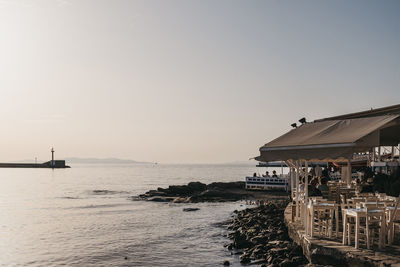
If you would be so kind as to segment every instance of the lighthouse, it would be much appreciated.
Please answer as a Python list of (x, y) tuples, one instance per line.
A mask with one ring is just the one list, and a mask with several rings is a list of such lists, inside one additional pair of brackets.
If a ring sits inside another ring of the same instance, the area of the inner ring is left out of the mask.
[(51, 151), (52, 155), (51, 166), (55, 167), (53, 166), (55, 166), (54, 155), (54, 148), (52, 147)]

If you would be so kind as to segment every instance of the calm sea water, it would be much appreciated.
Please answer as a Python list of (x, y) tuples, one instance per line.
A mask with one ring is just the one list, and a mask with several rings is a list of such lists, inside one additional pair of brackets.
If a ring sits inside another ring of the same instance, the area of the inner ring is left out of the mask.
[[(229, 241), (224, 236), (226, 230), (218, 224), (229, 219), (235, 209), (246, 208), (243, 202), (226, 203), (171, 204), (140, 201), (132, 201), (130, 197), (158, 187), (166, 187), (172, 184), (186, 184), (191, 181), (200, 181), (206, 183), (217, 181), (238, 181), (258, 170), (254, 167), (241, 165), (86, 165), (74, 164), (71, 169), (56, 170), (46, 169), (0, 169), (0, 266), (189, 266), (215, 266), (227, 259), (238, 266), (238, 261), (222, 246)], [(196, 207), (201, 209), (194, 212), (182, 212), (185, 207)]]

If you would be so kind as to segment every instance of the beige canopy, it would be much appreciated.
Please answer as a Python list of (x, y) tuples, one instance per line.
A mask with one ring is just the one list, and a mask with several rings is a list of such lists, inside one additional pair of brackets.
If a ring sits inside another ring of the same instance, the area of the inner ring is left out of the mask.
[(294, 129), (261, 147), (260, 150), (261, 155), (255, 159), (264, 162), (283, 160), (295, 160), (299, 159), (310, 160), (333, 160), (347, 159), (351, 158), (353, 153), (367, 151), (374, 147), (379, 146), (382, 142), (385, 145), (397, 145), (400, 140), (400, 124), (399, 115), (386, 115), (382, 116), (339, 120), (329, 120), (306, 123)]

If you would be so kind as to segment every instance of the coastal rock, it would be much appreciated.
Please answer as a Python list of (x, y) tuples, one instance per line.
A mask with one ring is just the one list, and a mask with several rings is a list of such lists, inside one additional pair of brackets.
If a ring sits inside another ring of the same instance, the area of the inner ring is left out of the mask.
[[(157, 190), (150, 190), (147, 192), (138, 196), (133, 196), (131, 200), (142, 200), (163, 202), (186, 203), (211, 202), (222, 202), (244, 200), (248, 200), (252, 202), (261, 204), (264, 203), (265, 199), (285, 199), (289, 196), (286, 192), (278, 191), (245, 190), (245, 182), (239, 181), (237, 182), (215, 182), (208, 185), (200, 182), (191, 182), (186, 185), (171, 185), (167, 188), (157, 188)], [(266, 219), (261, 216), (259, 220)], [(251, 224), (252, 220), (248, 220)]]
[(235, 189), (239, 188), (240, 189), (244, 189), (245, 187), (245, 182), (239, 181), (237, 182), (215, 182), (208, 185), (207, 186), (208, 189), (217, 189), (215, 188), (221, 189), (225, 189), (223, 190), (230, 189)]
[(200, 182), (191, 182), (186, 185), (171, 185), (167, 188), (157, 188), (157, 190), (150, 190), (144, 194), (139, 195), (139, 199), (151, 201), (164, 202), (185, 203), (210, 202), (216, 202), (235, 201), (245, 199), (248, 195), (248, 193), (245, 189), (245, 182), (229, 182), (225, 183), (221, 182), (212, 183), (208, 185)]
[(162, 202), (170, 202), (174, 200), (174, 198), (168, 197), (160, 197), (154, 196), (156, 197), (151, 197), (148, 199), (149, 201)]
[(207, 185), (200, 182), (191, 182), (187, 184), (189, 185), (188, 186), (191, 190), (196, 191), (203, 191), (207, 189)]
[(231, 232), (228, 236), (232, 239), (232, 243), (228, 247), (234, 249), (244, 249), (244, 253), (240, 258), (240, 262), (245, 264), (249, 263), (253, 264), (265, 262), (270, 266), (298, 266), (308, 263), (302, 252), (302, 248), (298, 246), (288, 237), (286, 225), (283, 222), (283, 214), (286, 201), (276, 202), (268, 202), (254, 208), (250, 208), (236, 212), (236, 218), (232, 220), (228, 228)]
[(200, 210), (199, 208), (184, 208), (183, 210), (184, 212), (188, 212)]
[(240, 263), (245, 264), (249, 263), (251, 262), (250, 257), (249, 255), (245, 253), (246, 254), (243, 254), (239, 257), (240, 261)]

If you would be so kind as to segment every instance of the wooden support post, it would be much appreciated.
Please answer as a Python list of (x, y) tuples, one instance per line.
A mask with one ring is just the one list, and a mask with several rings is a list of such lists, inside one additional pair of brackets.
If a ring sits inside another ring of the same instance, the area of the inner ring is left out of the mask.
[(296, 163), (296, 167), (297, 171), (296, 176), (296, 215), (297, 219), (300, 218), (300, 209), (299, 202), (300, 198), (299, 195), (300, 187), (299, 183), (300, 173), (299, 160), (297, 160)]
[(305, 174), (304, 172), (305, 178), (305, 183), (304, 188), (305, 192), (304, 207), (304, 222), (305, 232), (307, 236), (309, 232), (308, 229), (308, 215), (307, 211), (308, 201), (308, 163), (306, 159), (305, 164)]
[(308, 178), (308, 163), (309, 162), (305, 161), (305, 174), (304, 172), (305, 178), (305, 201), (308, 202), (308, 181), (309, 183)]
[(294, 199), (294, 194), (295, 178), (295, 169), (294, 167), (290, 167), (291, 188), (291, 192), (292, 200)]
[(349, 185), (351, 184), (352, 176), (351, 163), (350, 158), (347, 162), (347, 175), (346, 184)]

